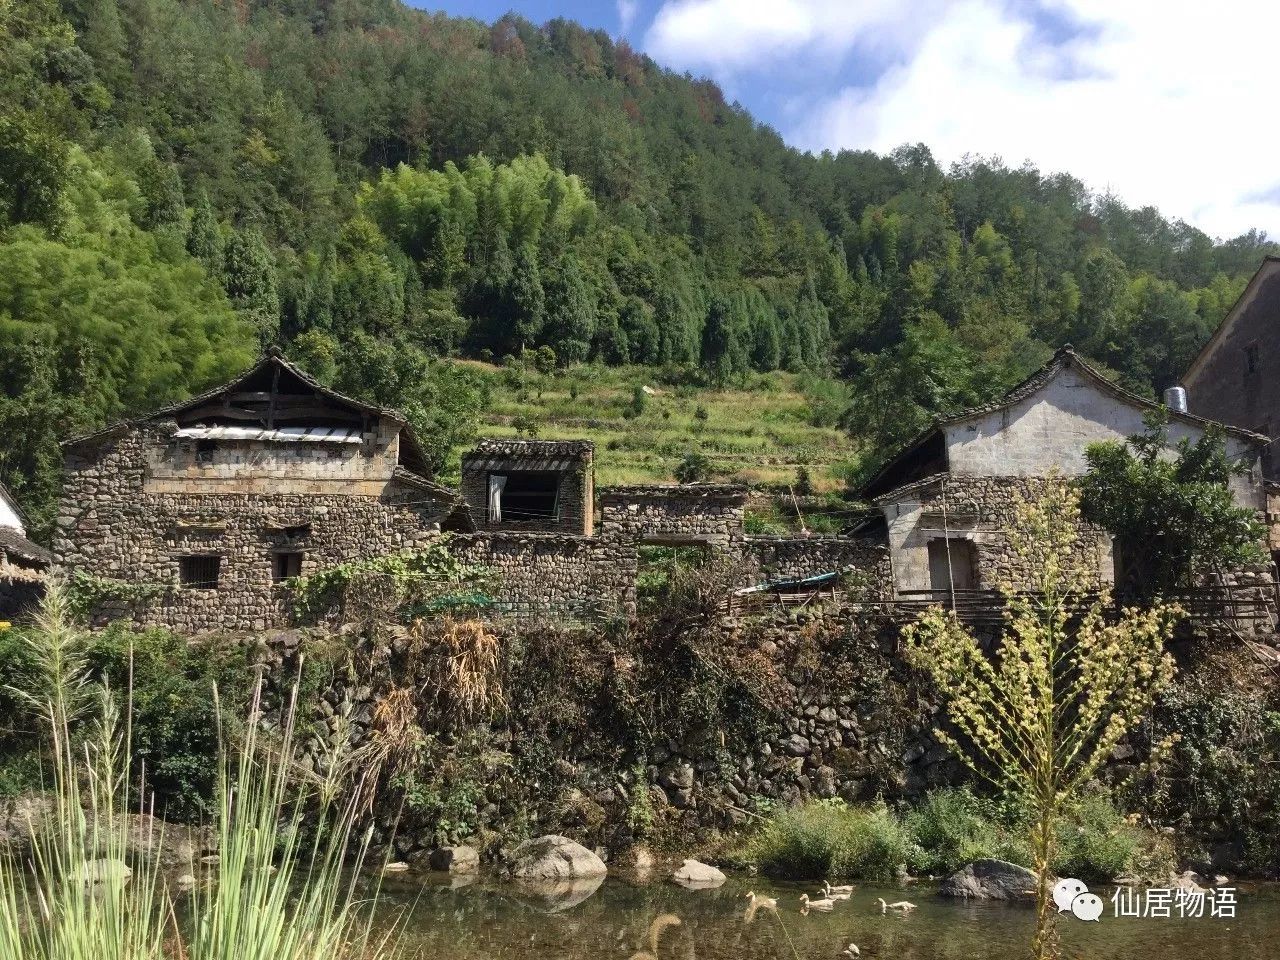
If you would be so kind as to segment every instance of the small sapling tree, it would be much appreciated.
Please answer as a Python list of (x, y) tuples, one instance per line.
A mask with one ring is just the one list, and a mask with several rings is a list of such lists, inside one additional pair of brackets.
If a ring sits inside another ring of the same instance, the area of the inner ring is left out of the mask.
[(1037, 502), (1017, 501), (1009, 542), (1023, 569), (1030, 571), (1032, 589), (1016, 591), (1006, 583), (1006, 623), (1001, 640), (990, 654), (954, 614), (934, 607), (904, 632), (913, 661), (931, 675), (949, 704), (948, 716), (956, 734), (937, 733), (978, 774), (1019, 799), (1031, 813), (1029, 837), (1036, 877), (1037, 923), (1032, 955), (1039, 960), (1056, 956), (1055, 911), (1051, 895), (1051, 873), (1057, 827), (1110, 753), (1173, 677), (1175, 667), (1164, 648), (1178, 614), (1178, 608), (1159, 604), (1143, 609), (1128, 608), (1109, 619), (1109, 596), (1095, 594), (1096, 574), (1081, 561), (1078, 493), (1065, 484), (1054, 486)]

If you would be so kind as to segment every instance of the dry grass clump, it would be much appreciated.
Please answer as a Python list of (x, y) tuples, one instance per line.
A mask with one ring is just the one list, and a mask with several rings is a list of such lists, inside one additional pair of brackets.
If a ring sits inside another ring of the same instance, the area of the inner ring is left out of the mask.
[(446, 618), (440, 622), (416, 621), (409, 627), (409, 634), (424, 660), (425, 676), (424, 690), (456, 721), (465, 722), (493, 715), (506, 707), (502, 670), (502, 640), (484, 622), (473, 619)]

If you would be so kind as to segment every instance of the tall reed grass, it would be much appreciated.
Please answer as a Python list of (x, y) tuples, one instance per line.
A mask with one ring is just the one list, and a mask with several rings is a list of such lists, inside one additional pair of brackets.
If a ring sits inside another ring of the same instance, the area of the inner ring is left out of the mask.
[[(48, 818), (31, 824), (29, 855), (0, 849), (0, 957), (4, 960), (395, 960), (400, 954), (395, 924), (375, 928), (371, 899), (361, 899), (358, 877), (368, 854), (368, 833), (357, 835), (355, 801), (325, 802), (341, 793), (317, 788), (300, 792), (290, 778), (294, 710), (288, 710), (278, 734), (268, 739), (256, 702), (236, 744), (223, 743), (215, 801), (219, 859), (185, 896), (172, 886), (157, 859), (132, 859), (130, 813), (148, 812), (146, 799), (130, 789), (129, 712), (114, 693), (86, 676), (81, 636), (72, 624), (64, 590), (54, 581), (28, 637), (44, 689), (24, 691), (45, 729), (48, 783), (52, 803)], [(142, 846), (154, 850), (163, 838), (151, 835)], [(151, 818), (141, 821), (160, 834), (164, 826)]]

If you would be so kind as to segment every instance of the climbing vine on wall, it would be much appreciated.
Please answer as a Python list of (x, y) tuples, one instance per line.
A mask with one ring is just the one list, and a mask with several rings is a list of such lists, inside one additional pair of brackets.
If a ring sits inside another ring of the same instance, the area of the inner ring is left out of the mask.
[(71, 608), (79, 618), (86, 618), (91, 611), (110, 605), (133, 605), (145, 603), (172, 590), (174, 586), (173, 582), (128, 581), (94, 575), (82, 570), (76, 570), (67, 581), (67, 593)]
[(380, 582), (390, 586), (391, 600), (409, 616), (488, 606), (492, 602), (485, 590), (489, 575), (485, 569), (461, 563), (453, 556), (449, 548), (450, 536), (444, 535), (425, 547), (366, 559), (337, 564), (291, 582), (294, 614), (301, 619), (319, 618), (343, 602), (353, 584)]

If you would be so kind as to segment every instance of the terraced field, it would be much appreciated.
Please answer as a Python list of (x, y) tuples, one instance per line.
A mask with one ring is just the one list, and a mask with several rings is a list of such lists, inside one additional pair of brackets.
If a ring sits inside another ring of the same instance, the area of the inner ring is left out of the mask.
[(678, 382), (678, 376), (648, 367), (607, 368), (586, 365), (546, 374), (467, 361), (485, 373), (491, 384), (492, 401), (482, 420), (481, 436), (528, 436), (531, 428), (539, 438), (585, 438), (597, 443), (597, 482), (602, 485), (673, 481), (675, 466), (688, 454), (701, 453), (711, 461), (714, 478), (784, 489), (797, 483), (799, 468), (807, 469), (814, 493), (839, 490), (857, 458), (849, 436), (836, 425), (844, 400), (839, 384), (785, 373), (752, 376), (745, 384), (720, 391)]

